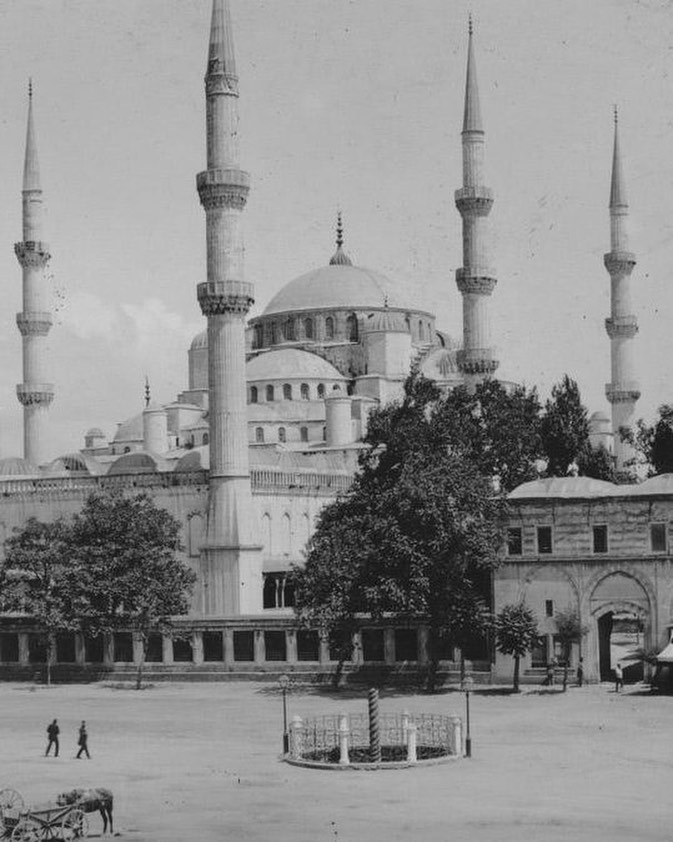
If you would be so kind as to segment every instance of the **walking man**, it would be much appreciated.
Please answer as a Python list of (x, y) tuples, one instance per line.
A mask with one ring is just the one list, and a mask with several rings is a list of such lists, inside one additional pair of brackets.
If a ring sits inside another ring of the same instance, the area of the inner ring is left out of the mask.
[(583, 659), (584, 658), (580, 657), (576, 672), (577, 682), (577, 686), (581, 688), (583, 683), (584, 668), (583, 665)]
[(620, 663), (618, 662), (614, 668), (615, 680), (615, 692), (619, 692), (623, 687), (623, 671)]
[(60, 729), (57, 723), (57, 719), (54, 719), (52, 723), (48, 725), (47, 729), (48, 739), (48, 743), (45, 754), (45, 757), (49, 755), (50, 750), (53, 744), (55, 749), (54, 756), (58, 758), (59, 752), (59, 741), (58, 737), (60, 732)]
[(77, 759), (81, 759), (81, 756), (83, 752), (85, 753), (87, 758), (90, 759), (90, 756), (88, 748), (88, 735), (85, 721), (82, 721), (79, 731), (78, 744), (80, 748), (76, 756)]

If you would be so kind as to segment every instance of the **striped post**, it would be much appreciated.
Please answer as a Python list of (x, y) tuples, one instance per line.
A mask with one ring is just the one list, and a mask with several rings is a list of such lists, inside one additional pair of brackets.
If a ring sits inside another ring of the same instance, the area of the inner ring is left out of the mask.
[(368, 693), (369, 720), (370, 740), (370, 756), (372, 762), (381, 762), (380, 722), (379, 711), (379, 693), (377, 688), (371, 688)]

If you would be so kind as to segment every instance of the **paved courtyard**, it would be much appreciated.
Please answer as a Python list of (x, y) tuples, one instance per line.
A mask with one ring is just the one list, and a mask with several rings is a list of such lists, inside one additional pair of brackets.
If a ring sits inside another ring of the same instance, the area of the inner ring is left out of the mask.
[[(273, 684), (160, 684), (140, 692), (95, 685), (29, 689), (28, 685), (0, 684), (0, 785), (18, 788), (30, 802), (39, 802), (76, 785), (105, 786), (115, 791), (115, 829), (132, 840), (223, 840), (291, 842), (392, 842), (399, 840), (474, 840), (486, 842), (509, 840), (629, 840), (673, 840), (673, 698), (652, 696), (634, 687), (617, 696), (607, 685), (570, 689), (566, 694), (524, 691), (519, 697), (481, 691), (472, 696), (473, 759), (431, 767), (381, 772), (324, 772), (292, 767), (278, 761), (282, 732), (282, 699)], [(366, 711), (366, 693), (320, 694), (295, 690), (290, 699), (291, 712), (305, 714)], [(453, 692), (435, 696), (383, 693), (382, 711), (462, 713), (464, 697)], [(43, 758), (47, 723), (56, 716), (61, 726), (61, 757)], [(76, 732), (81, 718), (89, 723), (91, 760), (76, 760)], [(97, 835), (102, 828), (98, 815), (92, 816), (91, 831)]]

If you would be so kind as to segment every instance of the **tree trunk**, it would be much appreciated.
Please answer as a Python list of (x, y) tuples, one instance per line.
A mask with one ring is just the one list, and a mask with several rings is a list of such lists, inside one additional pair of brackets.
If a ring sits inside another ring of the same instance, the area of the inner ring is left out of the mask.
[(142, 635), (141, 639), (142, 645), (141, 652), (141, 656), (138, 665), (136, 679), (136, 684), (135, 689), (139, 691), (142, 687), (143, 670), (146, 657), (147, 641), (146, 636)]
[(515, 654), (514, 659), (514, 665), (513, 688), (514, 692), (519, 692), (520, 676), (520, 656)]
[(51, 686), (51, 672), (53, 657), (54, 641), (52, 635), (48, 633), (46, 643), (46, 682), (47, 686)]

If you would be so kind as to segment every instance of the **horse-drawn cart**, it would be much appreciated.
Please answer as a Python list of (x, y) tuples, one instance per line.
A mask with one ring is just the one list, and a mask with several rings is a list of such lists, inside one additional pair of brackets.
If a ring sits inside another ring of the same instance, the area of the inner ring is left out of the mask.
[(0, 839), (9, 840), (13, 842), (46, 842), (50, 840), (65, 842), (86, 837), (88, 832), (88, 821), (82, 809), (75, 805), (49, 804), (27, 807), (21, 794), (12, 789), (1, 789), (0, 794)]

